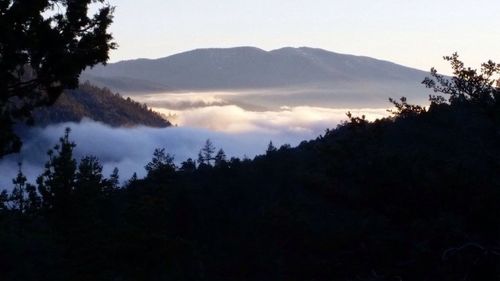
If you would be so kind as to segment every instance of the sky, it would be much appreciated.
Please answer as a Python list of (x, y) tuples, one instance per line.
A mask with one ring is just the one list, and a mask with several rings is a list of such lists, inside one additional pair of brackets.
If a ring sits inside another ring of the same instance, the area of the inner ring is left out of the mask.
[(318, 0), (207, 0), (108, 0), (110, 4), (116, 7), (112, 30), (119, 48), (111, 53), (111, 62), (139, 58), (158, 58), (198, 48), (252, 46), (270, 50), (287, 46), (298, 47), (304, 46), (321, 48), (336, 52), (374, 57), (425, 70), (433, 66), (445, 73), (450, 70), (441, 57), (457, 51), (467, 64), (475, 67), (489, 59), (500, 62), (500, 0), (457, 1), (453, 0)]

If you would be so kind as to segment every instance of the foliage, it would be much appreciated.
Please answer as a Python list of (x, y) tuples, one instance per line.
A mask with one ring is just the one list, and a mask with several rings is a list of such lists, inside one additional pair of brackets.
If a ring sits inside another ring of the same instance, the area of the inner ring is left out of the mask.
[(64, 136), (60, 138), (59, 145), (54, 146), (54, 150), (48, 150), (49, 161), (45, 164), (45, 171), (37, 178), (38, 189), (42, 197), (45, 209), (51, 210), (55, 209), (54, 212), (61, 214), (68, 214), (71, 207), (71, 195), (74, 191), (75, 187), (75, 181), (77, 165), (76, 161), (73, 157), (73, 150), (76, 145), (69, 140), (70, 129), (67, 128)]
[(425, 108), (419, 105), (415, 105), (409, 104), (408, 105), (406, 97), (401, 97), (399, 102), (389, 97), (389, 101), (394, 105), (395, 109), (396, 110), (387, 110), (392, 114), (401, 118), (407, 118), (414, 117), (425, 112)]
[(266, 150), (266, 155), (268, 155), (276, 152), (277, 150), (277, 149), (272, 142), (273, 141), (270, 141)]
[(170, 173), (175, 171), (176, 167), (174, 163), (174, 157), (168, 153), (167, 154), (164, 148), (161, 149), (155, 149), (152, 160), (145, 167), (149, 177), (151, 177), (156, 174), (161, 174)]
[[(45, 201), (53, 198), (42, 195), (43, 203), (31, 216), (15, 209), (7, 192), (0, 193), (0, 238), (0, 271), (4, 280), (442, 280), (497, 280), (500, 276), (500, 206), (498, 202), (500, 195), (500, 122), (496, 105), (474, 101), (467, 98), (464, 103), (452, 101), (433, 105), (427, 111), (411, 106), (404, 99), (393, 116), (372, 122), (348, 114), (349, 120), (315, 140), (305, 141), (296, 147), (285, 145), (277, 149), (271, 143), (266, 154), (251, 159), (225, 158), (223, 149), (214, 156), (215, 148), (208, 140), (200, 152), (203, 162), (197, 167), (195, 161), (188, 159), (177, 169), (164, 149), (155, 150), (152, 161), (145, 167), (149, 175), (142, 179), (135, 176), (122, 187), (107, 191), (108, 182), (117, 182), (117, 172), (113, 179), (104, 179), (97, 157), (86, 157), (77, 165), (71, 154), (73, 145), (66, 134), (51, 155), (41, 182), (49, 191), (62, 185), (70, 188), (71, 209), (54, 208)], [(15, 182), (25, 182), (22, 174)]]
[[(54, 103), (64, 89), (77, 87), (79, 75), (84, 69), (107, 61), (109, 51), (115, 47), (108, 29), (112, 21), (113, 8), (101, 0), (89, 0), (73, 1), (51, 0), (24, 1), (16, 0), (0, 0), (0, 126), (2, 130), (0, 137), (0, 156), (18, 151), (21, 145), (20, 141), (13, 131), (13, 125), (17, 122), (23, 120), (31, 121), (31, 114), (34, 108)], [(99, 3), (97, 13), (90, 15), (89, 5)]]
[[(449, 96), (448, 100), (451, 104), (470, 103), (478, 103), (484, 105), (490, 105), (496, 102), (497, 104), (500, 96), (500, 92), (497, 86), (500, 80), (493, 78), (500, 74), (500, 65), (490, 60), (482, 64), (480, 72), (469, 67), (465, 67), (463, 62), (459, 58), (459, 54), (455, 53), (450, 56), (445, 56), (444, 59), (450, 62), (453, 72), (453, 76), (450, 80), (444, 76), (439, 74), (435, 68), (430, 69), (432, 78), (426, 78), (422, 83), (427, 87), (432, 89), (437, 93), (441, 93)], [(444, 98), (437, 96), (430, 96), (432, 102), (439, 104), (444, 103)]]
[(214, 159), (214, 167), (223, 167), (227, 165), (227, 162), (226, 155), (223, 149), (219, 149), (219, 150), (215, 156)]
[(203, 148), (199, 151), (198, 156), (198, 164), (204, 166), (211, 166), (211, 161), (215, 160), (214, 158), (215, 148), (210, 140), (211, 139), (207, 139)]

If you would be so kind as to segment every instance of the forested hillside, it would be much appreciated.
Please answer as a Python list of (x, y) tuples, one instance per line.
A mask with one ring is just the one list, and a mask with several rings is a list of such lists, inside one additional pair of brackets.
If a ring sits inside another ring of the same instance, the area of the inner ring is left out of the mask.
[[(107, 179), (102, 174), (102, 168), (95, 157), (87, 157), (78, 162), (71, 156), (74, 146), (68, 132), (50, 154), (45, 171), (35, 185), (27, 184), (21, 170), (14, 182), (15, 187), (11, 193), (2, 193), (0, 207), (0, 269), (3, 280), (441, 280), (500, 280), (500, 93), (487, 73), (477, 74), (455, 64), (455, 78), (447, 82), (437, 74), (423, 82), (442, 95), (431, 96), (431, 105), (428, 109), (406, 103), (405, 98), (393, 102), (395, 108), (391, 117), (373, 122), (348, 114), (350, 120), (314, 140), (304, 142), (296, 148), (285, 146), (277, 148), (270, 143), (266, 153), (253, 159), (229, 159), (209, 141), (200, 151), (198, 160), (187, 159), (177, 168), (171, 155), (163, 149), (156, 150), (151, 161), (145, 168), (149, 174), (144, 179), (132, 178), (119, 187), (117, 170)], [(500, 65), (493, 64), (484, 68), (498, 72)], [(457, 56), (448, 59), (458, 63)]]
[(36, 110), (34, 114), (35, 125), (45, 126), (51, 124), (69, 122), (80, 122), (84, 117), (116, 127), (121, 126), (135, 126), (142, 125), (152, 127), (166, 127), (171, 125), (164, 117), (148, 108), (145, 104), (141, 104), (132, 100), (129, 98), (125, 99), (118, 94), (113, 93), (107, 89), (94, 86), (87, 82), (80, 85), (78, 89), (65, 91), (58, 99), (54, 105)]

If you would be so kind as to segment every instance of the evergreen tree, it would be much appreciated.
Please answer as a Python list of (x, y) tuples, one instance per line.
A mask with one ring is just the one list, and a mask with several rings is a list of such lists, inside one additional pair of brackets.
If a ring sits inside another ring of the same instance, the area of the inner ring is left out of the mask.
[(29, 212), (32, 213), (36, 212), (40, 206), (40, 199), (36, 191), (36, 187), (27, 182), (27, 178), (22, 171), (22, 165), (20, 162), (18, 165), (18, 172), (17, 176), (13, 180), (14, 187), (9, 198), (11, 204), (11, 208), (20, 212), (23, 213)]
[(174, 157), (168, 153), (167, 154), (164, 148), (161, 149), (155, 149), (152, 160), (145, 166), (148, 176), (157, 175), (164, 173), (170, 173), (175, 172), (176, 167), (174, 163)]
[(107, 183), (106, 188), (110, 191), (114, 190), (119, 188), (119, 169), (115, 167), (112, 172), (108, 179), (106, 181)]
[[(406, 97), (401, 97), (399, 102), (389, 97), (389, 101), (394, 105), (395, 109), (386, 110), (395, 116), (402, 118), (407, 118), (414, 117), (427, 111), (424, 107), (417, 105), (413, 105), (408, 103)], [(350, 117), (351, 124), (355, 124), (354, 118)]]
[(191, 158), (188, 158), (187, 160), (181, 163), (180, 171), (187, 172), (187, 173), (191, 173), (195, 171), (196, 169), (196, 165), (195, 161)]
[(131, 185), (137, 182), (138, 181), (138, 177), (136, 172), (134, 172), (131, 178), (128, 180), (127, 185)]
[[(450, 63), (453, 71), (453, 76), (451, 79), (439, 74), (435, 68), (430, 69), (432, 78), (426, 77), (422, 83), (435, 92), (444, 94), (449, 96), (448, 100), (450, 104), (455, 104), (472, 103), (486, 105), (491, 105), (497, 102), (500, 97), (500, 91), (498, 87), (500, 80), (493, 78), (500, 73), (500, 64), (496, 63), (491, 60), (481, 65), (481, 70), (479, 71), (470, 67), (465, 67), (464, 63), (459, 58), (459, 54), (455, 53), (450, 56), (445, 56), (444, 59)], [(431, 96), (430, 97), (431, 102), (435, 104), (440, 104), (446, 102), (442, 96)]]
[(270, 141), (266, 150), (266, 154), (268, 155), (273, 153), (277, 151), (277, 149), (274, 145), (272, 141)]
[(78, 167), (78, 171), (75, 177), (76, 181), (75, 186), (75, 194), (80, 198), (84, 200), (91, 200), (96, 198), (100, 195), (104, 188), (102, 171), (103, 167), (99, 162), (98, 158), (94, 156), (87, 156), (82, 159)]
[(217, 153), (214, 158), (214, 166), (217, 167), (222, 167), (227, 165), (226, 155), (223, 149), (220, 149)]
[(214, 156), (215, 148), (210, 140), (211, 139), (207, 139), (204, 146), (203, 147), (200, 151), (198, 155), (198, 162), (200, 165), (203, 164), (209, 166), (211, 166), (211, 161), (214, 160)]
[(15, 179), (13, 179), (14, 188), (13, 189), (9, 199), (10, 199), (12, 209), (16, 210), (20, 212), (24, 212), (27, 204), (25, 196), (26, 191), (27, 179), (23, 173), (22, 172), (22, 165), (20, 162), (18, 165), (18, 173)]
[(27, 184), (26, 188), (27, 198), (27, 203), (26, 212), (32, 215), (37, 213), (40, 210), (41, 206), (41, 199), (37, 191), (35, 186), (31, 184)]
[(71, 198), (74, 192), (76, 171), (76, 161), (73, 157), (73, 150), (76, 145), (69, 140), (70, 129), (67, 127), (64, 137), (60, 138), (59, 145), (54, 146), (55, 154), (53, 150), (48, 151), (49, 160), (45, 165), (45, 171), (37, 178), (38, 188), (43, 200), (43, 206), (45, 209), (52, 210), (56, 213), (64, 215), (70, 210)]

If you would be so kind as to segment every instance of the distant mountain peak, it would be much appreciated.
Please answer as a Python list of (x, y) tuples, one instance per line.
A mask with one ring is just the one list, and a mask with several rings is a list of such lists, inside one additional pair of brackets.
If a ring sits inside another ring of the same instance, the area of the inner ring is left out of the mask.
[[(152, 92), (152, 87), (154, 92), (185, 91), (207, 91), (282, 88), (304, 88), (313, 85), (326, 91), (342, 85), (343, 89), (355, 92), (361, 87), (363, 92), (369, 91), (366, 85), (381, 84), (373, 92), (389, 92), (391, 83), (418, 85), (429, 73), (390, 62), (367, 57), (350, 55), (337, 53), (318, 48), (304, 47), (286, 47), (267, 51), (254, 47), (244, 46), (230, 48), (213, 48), (197, 49), (154, 60), (137, 60), (125, 61), (105, 66), (99, 66), (86, 71), (83, 76), (101, 86), (108, 86), (114, 90), (124, 92)], [(145, 85), (143, 90), (135, 85)], [(110, 85), (106, 85), (106, 80), (110, 81)], [(132, 86), (130, 81), (135, 81)]]

